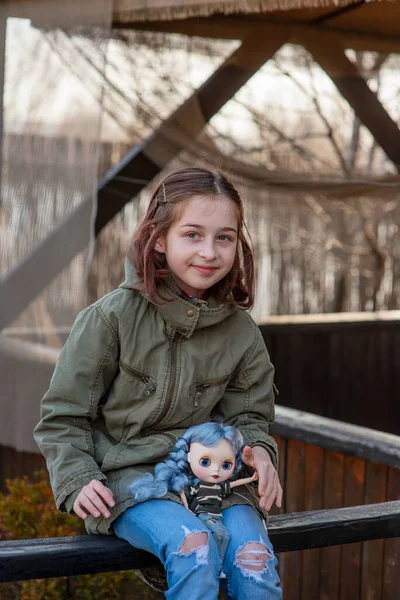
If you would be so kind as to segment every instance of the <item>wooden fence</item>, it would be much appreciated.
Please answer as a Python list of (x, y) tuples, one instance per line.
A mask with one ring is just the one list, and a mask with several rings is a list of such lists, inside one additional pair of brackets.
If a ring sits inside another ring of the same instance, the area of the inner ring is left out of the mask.
[[(314, 599), (329, 600), (397, 600), (400, 588), (400, 539), (391, 539), (291, 552), (278, 555), (280, 573), (285, 600), (310, 600)], [(313, 510), (382, 502), (400, 498), (400, 470), (339, 453), (327, 451), (315, 446), (295, 441), (278, 439), (281, 454), (286, 454), (286, 459), (280, 463), (287, 468), (283, 478), (285, 494), (285, 512), (289, 513), (295, 510)]]
[[(276, 384), (279, 391), (278, 404), (378, 430), (400, 434), (400, 421), (398, 417), (398, 400), (400, 396), (400, 319), (390, 319), (391, 312), (385, 312), (385, 320), (367, 320), (367, 315), (361, 315), (363, 320), (344, 321), (353, 317), (350, 313), (344, 316), (336, 315), (315, 315), (315, 322), (295, 321), (296, 317), (287, 317), (286, 323), (278, 319), (259, 325), (276, 369)], [(331, 318), (331, 323), (322, 319)]]

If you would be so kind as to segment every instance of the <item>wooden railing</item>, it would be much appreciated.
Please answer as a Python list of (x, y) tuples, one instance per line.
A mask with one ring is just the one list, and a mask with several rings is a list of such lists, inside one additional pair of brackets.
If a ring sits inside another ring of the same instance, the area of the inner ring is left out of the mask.
[[(135, 549), (128, 543), (113, 536), (102, 536), (80, 536), (44, 539), (0, 542), (0, 581), (5, 582), (122, 570), (135, 569), (160, 565), (156, 558), (146, 552)], [(270, 518), (269, 534), (276, 551), (283, 552), (370, 540), (400, 536), (400, 501), (374, 505), (340, 509), (280, 515)]]

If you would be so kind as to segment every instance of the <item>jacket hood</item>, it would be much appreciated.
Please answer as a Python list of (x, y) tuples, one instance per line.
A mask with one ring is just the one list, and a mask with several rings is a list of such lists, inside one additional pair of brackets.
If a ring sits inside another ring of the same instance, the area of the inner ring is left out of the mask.
[(145, 288), (143, 282), (138, 275), (133, 265), (127, 256), (125, 259), (125, 280), (121, 283), (119, 287), (122, 288), (136, 290), (144, 294), (145, 294)]
[(232, 306), (216, 301), (213, 297), (209, 297), (206, 301), (201, 301), (194, 303), (187, 300), (179, 295), (179, 291), (172, 277), (165, 280), (160, 286), (161, 295), (166, 298), (170, 298), (169, 302), (160, 299), (160, 304), (153, 303), (147, 296), (143, 282), (138, 276), (134, 267), (127, 257), (125, 260), (125, 280), (119, 287), (125, 289), (130, 289), (138, 292), (158, 309), (166, 321), (183, 336), (189, 338), (192, 334), (194, 330), (216, 324), (220, 322), (237, 311), (236, 307)]

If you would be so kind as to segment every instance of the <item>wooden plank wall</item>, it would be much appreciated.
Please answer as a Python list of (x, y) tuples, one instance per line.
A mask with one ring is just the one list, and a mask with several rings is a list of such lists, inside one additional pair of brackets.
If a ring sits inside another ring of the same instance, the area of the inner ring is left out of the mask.
[(276, 403), (319, 415), (399, 435), (400, 431), (400, 421), (398, 417), (398, 399), (400, 395), (400, 320), (382, 321), (360, 322), (261, 324), (260, 328), (276, 369), (276, 383), (279, 393)]
[[(398, 600), (400, 587), (400, 538), (387, 540), (382, 540), (278, 554), (280, 573), (285, 600)], [(284, 491), (284, 504), (282, 512), (292, 512), (359, 505), (400, 499), (400, 470), (297, 441), (274, 436), (278, 444), (280, 454), (279, 469)], [(275, 506), (271, 514), (278, 513)]]
[(19, 452), (13, 448), (2, 446), (0, 446), (0, 492), (6, 492), (6, 480), (11, 479), (18, 478), (26, 475), (30, 477), (37, 471), (43, 470), (47, 472), (45, 460), (43, 456), (35, 453)]

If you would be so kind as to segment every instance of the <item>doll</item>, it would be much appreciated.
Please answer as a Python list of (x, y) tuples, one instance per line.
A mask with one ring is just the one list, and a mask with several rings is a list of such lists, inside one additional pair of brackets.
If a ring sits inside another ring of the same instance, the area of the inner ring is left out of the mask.
[(231, 481), (242, 467), (241, 452), (243, 445), (242, 435), (235, 427), (216, 422), (209, 422), (190, 428), (179, 438), (166, 460), (156, 465), (154, 476), (148, 473), (134, 482), (132, 489), (137, 501), (162, 497), (172, 491), (179, 494), (184, 506), (195, 514), (208, 528), (216, 541), (221, 559), (223, 559), (229, 540), (229, 534), (222, 522), (222, 499), (230, 494), (233, 488), (257, 480), (257, 472), (250, 477)]

